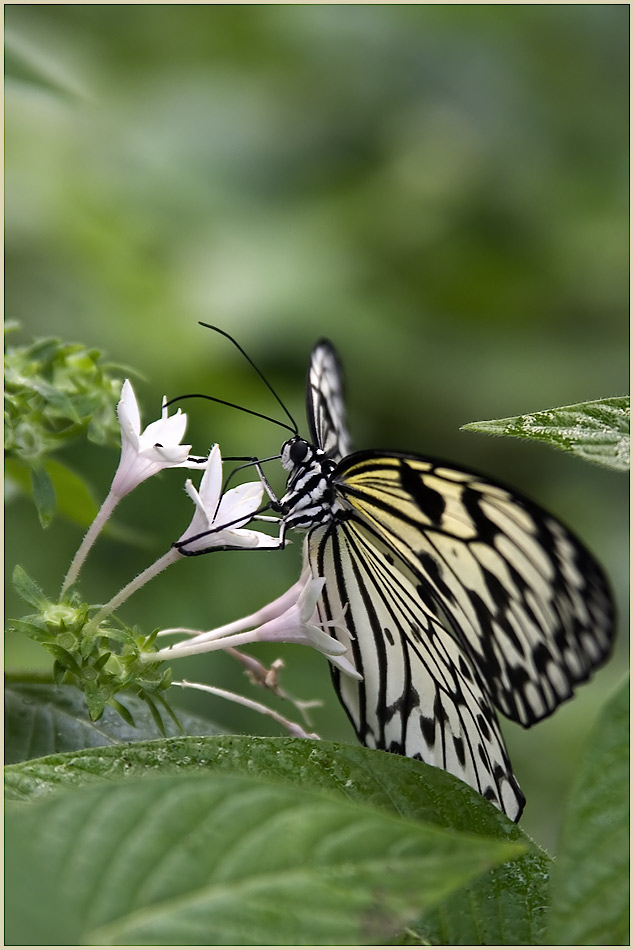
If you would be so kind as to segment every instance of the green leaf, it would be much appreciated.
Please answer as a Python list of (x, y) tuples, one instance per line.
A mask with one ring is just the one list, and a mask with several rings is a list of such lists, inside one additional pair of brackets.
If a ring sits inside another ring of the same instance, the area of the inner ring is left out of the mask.
[[(102, 718), (96, 723), (90, 721), (86, 701), (81, 691), (73, 687), (41, 683), (9, 682), (5, 692), (5, 761), (12, 763), (47, 755), (53, 752), (70, 752), (91, 747), (101, 747), (161, 736), (145, 703), (135, 696), (123, 693), (126, 708), (133, 717), (136, 728), (125, 722), (113, 708), (106, 706)], [(215, 725), (201, 718), (180, 713), (184, 728), (191, 733), (201, 735), (213, 734), (220, 731)], [(163, 726), (168, 735), (177, 735), (177, 727), (168, 720)]]
[(490, 946), (538, 945), (544, 943), (545, 917), (548, 906), (548, 884), (553, 860), (536, 849), (515, 861), (493, 870), (451, 896), (441, 904), (424, 915), (413, 927), (419, 937), (417, 944), (442, 946), (475, 945), (484, 944)]
[[(156, 693), (155, 698), (172, 720), (180, 734), (186, 734), (188, 730), (185, 730), (181, 720), (165, 697), (159, 693)], [(165, 688), (168, 688), (171, 677), (169, 682), (165, 684)], [(143, 696), (144, 700), (147, 702), (146, 696)]]
[(51, 637), (50, 632), (41, 620), (39, 624), (24, 620), (19, 620), (11, 619), (7, 624), (7, 628), (14, 632), (20, 633), (25, 636), (37, 642), (44, 644), (49, 642)]
[(44, 611), (49, 605), (49, 601), (39, 587), (30, 577), (20, 565), (16, 565), (13, 571), (12, 582), (15, 589), (19, 596), (26, 602), (40, 611)]
[(474, 422), (461, 426), (463, 430), (475, 431), (495, 435), (505, 435), (543, 441), (587, 460), (616, 470), (625, 471), (630, 468), (630, 396), (607, 398), (503, 419)]
[(54, 487), (50, 477), (43, 466), (38, 465), (31, 468), (31, 481), (33, 497), (37, 510), (40, 522), (44, 529), (50, 524), (55, 511), (56, 501), (56, 496)]
[(147, 706), (155, 726), (161, 736), (166, 736), (165, 727), (160, 713), (149, 694), (144, 692), (141, 696)]
[(321, 790), (337, 797), (388, 810), (403, 818), (420, 820), (448, 829), (524, 841), (529, 850), (514, 861), (490, 871), (451, 896), (415, 924), (419, 932), (425, 934), (425, 941), (440, 944), (536, 944), (541, 942), (551, 860), (525, 836), (519, 828), (465, 784), (445, 772), (406, 758), (351, 745), (288, 738), (264, 739), (242, 736), (186, 737), (89, 750), (73, 755), (57, 755), (8, 767), (5, 771), (6, 800), (30, 800), (87, 784), (143, 776), (161, 770), (163, 774), (199, 773), (203, 769), (224, 773), (254, 775), (292, 785), (300, 795), (305, 790)]
[(136, 728), (134, 719), (128, 708), (112, 697), (108, 702), (130, 727)]
[(87, 705), (90, 718), (93, 722), (97, 722), (102, 717), (105, 707), (107, 698), (102, 690), (93, 684), (84, 682), (84, 690), (83, 690)]
[(521, 843), (495, 840), (441, 830), (315, 792), (299, 795), (292, 789), (246, 776), (185, 774), (88, 788), (29, 806), (8, 808), (6, 827), (6, 897), (5, 939), (9, 944), (308, 945), (378, 943), (412, 920), (424, 906), (431, 906), (491, 866), (517, 857), (524, 847)]
[(46, 650), (54, 657), (57, 664), (62, 666), (67, 671), (80, 678), (82, 677), (82, 672), (74, 656), (68, 651), (62, 647), (50, 642), (46, 642), (42, 644)]
[[(71, 755), (58, 753), (8, 766), (5, 773), (6, 797), (27, 800), (96, 782), (144, 775), (160, 768), (164, 773), (179, 774), (186, 770), (200, 771), (201, 767), (233, 773), (257, 774), (272, 779), (291, 781), (298, 787), (335, 791), (352, 800), (362, 800), (377, 807), (390, 808), (402, 816), (441, 824), (445, 827), (485, 835), (522, 837), (521, 829), (467, 785), (448, 773), (414, 760), (353, 745), (317, 740), (216, 735), (188, 735), (157, 741), (130, 741), (123, 758), (120, 746), (96, 747), (98, 743)], [(59, 698), (59, 690), (39, 684), (20, 684), (9, 689), (29, 697), (36, 685)], [(63, 692), (70, 698), (74, 693), (81, 700), (80, 692), (68, 686)], [(134, 738), (128, 730), (128, 740)]]
[(548, 943), (560, 945), (629, 945), (629, 678), (606, 705), (590, 738), (587, 753), (573, 787), (565, 815), (560, 838), (558, 859), (552, 875), (552, 908), (548, 926)]

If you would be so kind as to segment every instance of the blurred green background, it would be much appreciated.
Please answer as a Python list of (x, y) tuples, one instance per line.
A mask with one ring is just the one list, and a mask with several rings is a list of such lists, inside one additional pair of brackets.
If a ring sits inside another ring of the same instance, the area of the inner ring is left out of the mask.
[[(625, 478), (537, 445), (458, 432), (460, 424), (628, 392), (628, 6), (592, 5), (253, 5), (8, 5), (6, 9), (6, 316), (20, 321), (26, 335), (50, 334), (96, 346), (131, 368), (146, 423), (157, 417), (162, 395), (201, 391), (280, 417), (272, 397), (226, 340), (196, 325), (202, 319), (233, 332), (303, 425), (304, 375), (311, 344), (323, 334), (332, 338), (342, 354), (348, 379), (350, 425), (356, 446), (410, 449), (477, 467), (523, 490), (574, 526), (609, 570), (623, 620), (611, 664), (551, 719), (528, 732), (505, 723), (511, 757), (528, 799), (523, 825), (543, 844), (554, 849), (564, 797), (597, 710), (626, 668), (627, 559)], [(300, 541), (284, 553), (233, 553), (182, 561), (128, 602), (123, 616), (149, 630), (160, 625), (213, 626), (255, 609), (286, 589), (297, 577)], [(139, 530), (138, 546), (101, 539), (82, 575), (86, 598), (102, 602), (166, 549), (191, 519), (183, 472), (170, 471), (142, 486), (118, 511), (118, 520)], [(30, 502), (18, 498), (7, 511), (7, 571), (18, 561), (53, 595), (81, 538), (81, 529), (57, 519), (44, 536)], [(200, 454), (218, 440), (225, 455), (275, 454), (284, 435), (271, 424), (208, 403), (189, 402), (189, 439)], [(331, 690), (326, 660), (304, 649), (260, 647), (251, 652), (267, 662), (281, 654), (286, 658), (285, 687), (303, 698), (324, 697), (313, 726), (323, 737), (352, 738)], [(108, 491), (117, 453), (83, 443), (66, 451), (63, 460), (90, 479), (99, 500)], [(242, 672), (225, 656), (214, 655), (179, 664), (176, 675), (247, 691)], [(181, 700), (233, 730), (275, 734), (274, 723), (194, 694)], [(7, 642), (10, 668), (48, 669), (49, 657), (29, 642)], [(270, 478), (281, 489), (280, 465), (269, 463)], [(9, 589), (9, 616), (24, 612)]]

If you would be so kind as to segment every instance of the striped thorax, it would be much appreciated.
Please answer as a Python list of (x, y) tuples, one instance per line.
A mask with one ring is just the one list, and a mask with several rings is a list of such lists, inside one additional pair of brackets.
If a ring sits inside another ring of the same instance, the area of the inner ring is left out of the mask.
[(336, 463), (322, 450), (313, 446), (301, 437), (294, 437), (284, 444), (281, 451), (282, 466), (289, 472), (285, 493), (280, 502), (280, 509), (286, 528), (305, 529), (330, 522), (333, 518), (335, 501), (333, 488), (331, 482)]

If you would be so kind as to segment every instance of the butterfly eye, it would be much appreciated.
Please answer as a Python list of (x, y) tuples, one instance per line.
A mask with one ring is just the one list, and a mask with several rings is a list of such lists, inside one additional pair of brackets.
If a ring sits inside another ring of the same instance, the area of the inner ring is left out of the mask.
[(303, 440), (298, 440), (290, 445), (289, 453), (291, 461), (295, 464), (299, 464), (306, 458), (308, 451), (308, 444)]

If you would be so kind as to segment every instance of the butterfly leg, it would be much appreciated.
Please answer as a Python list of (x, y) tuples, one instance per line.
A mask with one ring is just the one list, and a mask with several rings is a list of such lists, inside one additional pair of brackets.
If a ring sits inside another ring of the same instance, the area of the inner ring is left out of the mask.
[(275, 492), (271, 486), (263, 470), (262, 471), (260, 460), (253, 458), (252, 462), (255, 467), (265, 490), (270, 500), (271, 508), (275, 511), (281, 511), (281, 504)]
[[(259, 476), (265, 491), (269, 498), (270, 502), (270, 507), (277, 512), (281, 512), (282, 506), (280, 501), (261, 467), (261, 461), (254, 457), (251, 461), (255, 468)], [(278, 538), (278, 545), (274, 548), (269, 548), (269, 550), (279, 550), (284, 548), (286, 543), (285, 537), (286, 531), (286, 525), (284, 521), (277, 518), (261, 516), (256, 516), (256, 520), (273, 522), (278, 521), (280, 525), (280, 530)]]

